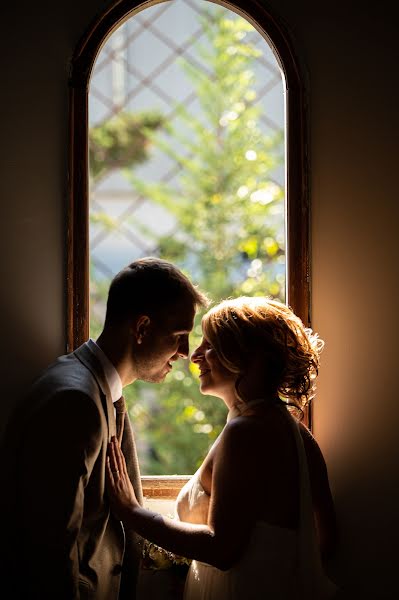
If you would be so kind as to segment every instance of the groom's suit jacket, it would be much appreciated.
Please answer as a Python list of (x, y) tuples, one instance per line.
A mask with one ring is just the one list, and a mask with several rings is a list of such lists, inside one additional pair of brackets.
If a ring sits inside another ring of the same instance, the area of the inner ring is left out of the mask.
[[(14, 557), (14, 574), (10, 574), (13, 591), (6, 597), (27, 600), (101, 600), (134, 599), (139, 552), (139, 538), (135, 538), (134, 532), (124, 531), (122, 524), (110, 513), (105, 487), (105, 473), (107, 445), (112, 435), (116, 434), (114, 408), (108, 386), (100, 362), (84, 343), (77, 351), (57, 359), (34, 384), (14, 439), (13, 471), (16, 477), (12, 505), (8, 507), (10, 514), (4, 516), (12, 526), (12, 538), (8, 547), (9, 556)], [(137, 494), (141, 494), (139, 473), (135, 448), (130, 448), (127, 460), (131, 478)]]

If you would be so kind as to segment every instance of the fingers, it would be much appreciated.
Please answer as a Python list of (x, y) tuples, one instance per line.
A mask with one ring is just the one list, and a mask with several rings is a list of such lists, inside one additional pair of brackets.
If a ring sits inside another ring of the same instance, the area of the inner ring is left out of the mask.
[(108, 445), (108, 455), (110, 471), (114, 481), (114, 479), (113, 475), (117, 473), (119, 474), (119, 464), (117, 458), (117, 454), (115, 446), (115, 441), (113, 437)]
[(112, 440), (115, 454), (117, 462), (117, 470), (118, 468), (120, 474), (126, 475), (126, 466), (124, 462), (124, 457), (118, 441), (116, 438), (112, 438), (114, 439)]
[(112, 469), (110, 462), (110, 458), (108, 455), (106, 463), (106, 485), (109, 489), (113, 490), (115, 486), (115, 484)]
[(110, 469), (113, 479), (115, 486), (118, 481), (120, 482), (129, 480), (129, 476), (127, 470), (126, 462), (118, 441), (115, 436), (112, 436), (111, 441), (108, 446), (108, 454), (110, 465)]
[(109, 482), (108, 489), (111, 499), (114, 503), (114, 509), (117, 505), (117, 511), (122, 511), (123, 507), (131, 507), (139, 506), (127, 469), (126, 461), (117, 439), (113, 436), (108, 446), (108, 454), (106, 468), (106, 481)]
[(123, 472), (124, 473), (126, 477), (128, 477), (128, 473), (127, 469), (126, 460), (119, 443), (118, 440), (116, 440), (118, 455), (120, 459), (120, 466), (121, 472)]
[(114, 435), (111, 439), (110, 448), (111, 465), (113, 471), (119, 471), (120, 475), (128, 476), (126, 461), (117, 438)]

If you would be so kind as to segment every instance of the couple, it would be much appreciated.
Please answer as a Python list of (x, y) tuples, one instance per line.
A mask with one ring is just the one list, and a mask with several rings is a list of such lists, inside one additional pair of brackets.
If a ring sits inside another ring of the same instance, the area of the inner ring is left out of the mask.
[(332, 597), (333, 587), (324, 575), (321, 559), (330, 552), (334, 537), (334, 514), (324, 459), (312, 435), (288, 413), (287, 403), (302, 409), (312, 396), (322, 343), (285, 305), (263, 298), (245, 298), (224, 302), (210, 310), (203, 320), (204, 339), (191, 358), (200, 366), (201, 391), (221, 398), (229, 408), (228, 423), (195, 475), (180, 493), (177, 502), (178, 522), (142, 509), (140, 476), (130, 422), (119, 401), (123, 387), (138, 379), (161, 383), (177, 358), (188, 356), (188, 336), (192, 328), (196, 307), (206, 305), (206, 299), (174, 265), (151, 257), (134, 262), (117, 275), (110, 286), (104, 330), (96, 342), (90, 340), (74, 352), (58, 359), (36, 383), (12, 441), (14, 450), (6, 465), (8, 471), (6, 524), (9, 531), (7, 550), (7, 581), (12, 583), (7, 598), (73, 600), (134, 600), (141, 536), (192, 560), (185, 589), (185, 599), (210, 598), (224, 600), (250, 598), (295, 599)]

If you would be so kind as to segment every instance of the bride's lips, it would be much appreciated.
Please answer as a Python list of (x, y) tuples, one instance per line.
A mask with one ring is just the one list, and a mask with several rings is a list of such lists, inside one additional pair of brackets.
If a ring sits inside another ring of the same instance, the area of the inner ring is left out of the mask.
[(206, 374), (210, 372), (210, 369), (206, 369), (208, 370), (204, 370), (200, 372), (199, 377), (201, 377)]

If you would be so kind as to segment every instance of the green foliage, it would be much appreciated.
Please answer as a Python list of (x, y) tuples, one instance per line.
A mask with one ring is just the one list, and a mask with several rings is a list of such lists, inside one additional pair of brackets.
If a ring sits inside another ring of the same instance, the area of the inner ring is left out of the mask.
[[(91, 183), (93, 187), (99, 183), (103, 177), (115, 170), (131, 168), (148, 160), (151, 143), (151, 135), (157, 130), (166, 126), (164, 117), (159, 112), (149, 111), (136, 114), (127, 111), (123, 111), (89, 130), (89, 166)], [(96, 314), (96, 308), (104, 308), (108, 290), (109, 282), (98, 276), (91, 260), (90, 271), (90, 301), (91, 305), (90, 326), (90, 334), (95, 340), (101, 332), (103, 323), (103, 317)], [(113, 232), (117, 226), (116, 220), (101, 210), (92, 210), (90, 212), (90, 225), (100, 226), (103, 230)]]
[(137, 434), (139, 456), (142, 472), (154, 474), (190, 474), (199, 466), (209, 445), (218, 435), (226, 418), (226, 410), (220, 400), (212, 397), (198, 396), (198, 376), (192, 377), (188, 369), (188, 361), (179, 361), (175, 366), (173, 371), (161, 385), (146, 384), (138, 381), (126, 389), (125, 394), (130, 410), (131, 419)]
[[(138, 193), (171, 211), (178, 225), (178, 232), (173, 238), (166, 236), (155, 239), (160, 256), (177, 264), (216, 301), (229, 296), (265, 294), (284, 299), (284, 213), (283, 190), (268, 177), (272, 170), (281, 160), (282, 134), (266, 138), (259, 126), (259, 109), (256, 105), (255, 79), (252, 64), (260, 52), (245, 39), (252, 26), (240, 18), (225, 18), (225, 10), (219, 10), (213, 18), (204, 21), (208, 43), (199, 49), (208, 74), (182, 58), (182, 68), (191, 81), (201, 108), (198, 118), (181, 105), (178, 110), (178, 118), (173, 128), (169, 128), (169, 138), (152, 134), (152, 142), (180, 166), (180, 174), (174, 184), (151, 183), (138, 179), (132, 170), (126, 175)], [(133, 420), (144, 433), (150, 452), (142, 455), (143, 470), (155, 474), (190, 473), (199, 465), (210, 444), (220, 432), (226, 417), (226, 409), (219, 399), (201, 396), (198, 389), (198, 374), (195, 367), (187, 362), (175, 368), (164, 383), (158, 387), (136, 382), (131, 391), (131, 408)], [(201, 330), (198, 317), (191, 341), (192, 349), (201, 341)], [(145, 407), (152, 397), (153, 406), (149, 412)], [(176, 152), (176, 141), (183, 152)]]
[(112, 118), (89, 130), (89, 157), (90, 173), (93, 183), (97, 181), (111, 170), (130, 167), (143, 162), (148, 159), (150, 133), (156, 130), (164, 124), (164, 119), (158, 112), (146, 112), (135, 114), (128, 112), (121, 112)]
[[(283, 190), (269, 179), (269, 174), (281, 159), (282, 133), (267, 138), (258, 126), (260, 108), (254, 104), (256, 96), (252, 63), (260, 52), (244, 39), (253, 27), (241, 18), (226, 18), (222, 9), (213, 20), (205, 21), (205, 29), (210, 43), (200, 50), (210, 76), (182, 58), (182, 67), (192, 82), (201, 108), (201, 114), (198, 119), (180, 105), (178, 126), (170, 134), (170, 140), (152, 135), (153, 142), (181, 166), (180, 177), (174, 186), (144, 182), (130, 172), (127, 176), (139, 193), (168, 209), (176, 217), (179, 233), (176, 238), (164, 237), (157, 240), (161, 254), (188, 268), (197, 281), (216, 299), (238, 293), (284, 296), (284, 235)], [(184, 155), (175, 153), (176, 139), (184, 150)]]
[(103, 320), (102, 316), (103, 310), (101, 310), (101, 316), (97, 315), (96, 309), (102, 309), (105, 305), (108, 293), (109, 282), (103, 279), (96, 277), (93, 266), (91, 263), (90, 274), (90, 303), (91, 307), (90, 316), (90, 337), (94, 339), (98, 339), (103, 327)]
[[(255, 76), (252, 64), (260, 53), (246, 37), (253, 27), (240, 17), (226, 17), (226, 9), (216, 9), (203, 22), (207, 41), (198, 49), (207, 72), (181, 58), (181, 67), (192, 83), (200, 108), (198, 116), (192, 114), (183, 106), (178, 107), (176, 121), (168, 129), (168, 135), (146, 131), (149, 140), (180, 166), (179, 174), (172, 184), (152, 183), (138, 179), (132, 168), (131, 156), (115, 150), (110, 156), (112, 166), (117, 155), (124, 173), (138, 193), (171, 212), (177, 222), (177, 233), (172, 237), (149, 232), (161, 257), (174, 262), (216, 302), (225, 297), (241, 295), (270, 295), (284, 299), (285, 276), (284, 221), (284, 192), (271, 178), (272, 171), (282, 161), (283, 139), (282, 134), (266, 137), (259, 126), (260, 109), (256, 105)], [(136, 432), (141, 465), (143, 474), (186, 474), (194, 471), (223, 427), (227, 412), (222, 400), (199, 394), (198, 368), (188, 361), (178, 361), (163, 384), (157, 385), (135, 382), (125, 393)], [(201, 337), (200, 315), (197, 316), (191, 342), (191, 350), (199, 344)], [(104, 133), (97, 136), (99, 157), (108, 138)], [(103, 293), (97, 284), (99, 298)]]

